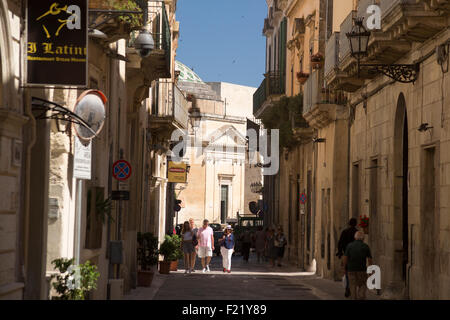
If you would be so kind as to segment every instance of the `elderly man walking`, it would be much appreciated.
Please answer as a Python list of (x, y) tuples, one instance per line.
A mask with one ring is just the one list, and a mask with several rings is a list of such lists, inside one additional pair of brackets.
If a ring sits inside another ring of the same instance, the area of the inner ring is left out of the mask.
[(204, 274), (206, 272), (210, 272), (210, 267), (209, 267), (214, 249), (214, 236), (213, 238), (214, 233), (211, 227), (209, 227), (209, 221), (205, 219), (203, 222), (203, 226), (198, 230), (197, 237), (199, 242), (198, 255), (201, 260), (202, 265)]
[(372, 265), (372, 258), (369, 246), (363, 242), (364, 238), (364, 233), (360, 231), (355, 233), (355, 241), (348, 244), (344, 254), (343, 262), (344, 266), (344, 270), (348, 270), (348, 275), (351, 294), (352, 299), (357, 300), (366, 300), (366, 284), (368, 276), (367, 273), (367, 261), (369, 265)]

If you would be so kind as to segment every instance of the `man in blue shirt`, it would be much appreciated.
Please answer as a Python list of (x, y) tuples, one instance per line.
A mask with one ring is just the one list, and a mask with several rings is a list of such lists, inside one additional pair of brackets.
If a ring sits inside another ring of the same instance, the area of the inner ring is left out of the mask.
[(231, 225), (228, 225), (225, 230), (222, 239), (220, 239), (221, 247), (221, 252), (223, 263), (223, 270), (224, 274), (226, 272), (231, 273), (231, 261), (234, 250), (235, 243), (234, 236), (232, 233), (232, 229)]

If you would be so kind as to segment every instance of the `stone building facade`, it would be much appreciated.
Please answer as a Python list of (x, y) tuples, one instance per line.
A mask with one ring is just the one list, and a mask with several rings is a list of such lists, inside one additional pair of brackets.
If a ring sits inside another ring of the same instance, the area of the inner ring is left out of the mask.
[[(137, 232), (152, 230), (154, 221), (150, 219), (152, 200), (149, 186), (153, 173), (149, 168), (154, 158), (149, 121), (151, 110), (149, 91), (158, 78), (174, 79), (174, 58), (176, 54), (179, 25), (176, 19), (176, 0), (156, 4), (139, 1), (141, 11), (148, 10), (149, 24), (144, 26), (154, 34), (156, 47), (148, 57), (141, 57), (132, 45), (137, 34), (136, 27), (117, 15), (98, 26), (101, 36), (89, 35), (88, 68), (88, 88), (101, 90), (107, 98), (105, 123), (101, 132), (92, 141), (91, 179), (78, 183), (73, 176), (74, 153), (76, 136), (71, 124), (52, 119), (38, 119), (31, 102), (34, 97), (56, 102), (72, 111), (81, 90), (54, 87), (38, 88), (19, 87), (26, 82), (22, 74), (26, 34), (24, 23), (26, 8), (20, 5), (26, 2), (1, 0), (0, 5), (0, 132), (0, 186), (2, 195), (0, 201), (0, 299), (48, 299), (52, 294), (50, 278), (54, 271), (51, 261), (57, 258), (73, 258), (77, 256), (77, 247), (80, 247), (79, 263), (89, 261), (97, 266), (100, 276), (97, 289), (89, 295), (89, 299), (116, 299), (137, 285)], [(132, 177), (124, 184), (112, 179), (112, 164), (119, 159), (127, 159), (133, 167)], [(89, 1), (89, 23), (102, 22), (105, 17), (95, 10), (118, 10), (115, 6), (104, 1)], [(130, 190), (130, 201), (111, 201), (111, 192), (120, 189)], [(121, 263), (111, 263), (111, 244), (117, 241), (121, 242)], [(157, 220), (165, 218), (165, 209), (157, 212)], [(112, 209), (107, 213), (109, 204)]]
[[(212, 223), (226, 224), (230, 219), (237, 219), (237, 214), (249, 214), (247, 201), (255, 199), (246, 194), (246, 189), (250, 184), (250, 176), (246, 175), (247, 157), (247, 142), (246, 138), (247, 118), (252, 118), (252, 98), (255, 88), (220, 82), (205, 83), (190, 69), (177, 61), (179, 74), (177, 86), (192, 100), (189, 104), (200, 108), (201, 118), (199, 128), (195, 130), (190, 124), (188, 133), (193, 145), (187, 148), (183, 161), (189, 163), (190, 169), (187, 184), (177, 184), (175, 191), (178, 199), (182, 200), (182, 209), (178, 214), (178, 223), (182, 223), (190, 218), (194, 219), (196, 224), (200, 226), (205, 217)], [(261, 170), (256, 170), (252, 175), (258, 175), (261, 182)]]
[[(446, 147), (448, 127), (449, 1), (418, 1), (350, 0), (330, 1), (313, 0), (309, 1), (268, 1), (270, 21), (271, 7), (278, 6), (287, 20), (288, 31), (287, 44), (286, 88), (282, 95), (293, 96), (299, 92), (303, 95), (302, 116), (308, 123), (308, 128), (292, 128), (298, 140), (294, 146), (283, 150), (279, 174), (274, 179), (279, 181), (275, 188), (275, 210), (271, 213), (273, 221), (284, 226), (289, 238), (288, 259), (302, 268), (310, 268), (326, 278), (339, 279), (341, 262), (336, 256), (338, 239), (349, 218), (367, 215), (370, 220), (365, 240), (372, 248), (375, 263), (381, 267), (382, 296), (388, 298), (433, 299), (449, 299), (448, 244), (449, 228), (447, 201), (448, 196)], [(356, 59), (352, 57), (346, 33), (351, 32), (356, 17), (370, 18), (367, 8), (371, 5), (377, 5), (381, 11), (379, 28), (371, 31), (367, 54), (359, 71)], [(418, 72), (414, 82), (403, 83), (388, 76), (393, 64), (410, 65)], [(309, 213), (308, 202), (311, 206), (312, 226), (299, 227), (303, 212)], [(324, 58), (316, 69), (309, 65), (312, 55), (319, 51)], [(368, 73), (367, 63), (385, 65), (384, 72)], [(297, 205), (299, 192), (305, 192), (308, 200), (305, 208)], [(263, 116), (258, 98), (255, 93), (256, 116)], [(300, 85), (292, 79), (298, 71), (304, 72), (299, 77)], [(310, 227), (309, 237), (303, 237)], [(301, 257), (306, 251), (310, 257)], [(273, 196), (265, 195), (265, 201)]]
[(24, 195), (21, 191), (25, 164), (23, 155), (24, 137), (23, 127), (29, 121), (21, 102), (22, 98), (21, 91), (19, 87), (20, 75), (21, 37), (21, 9), (19, 1), (11, 1), (1, 0), (0, 5), (0, 299), (19, 299), (23, 296), (24, 284), (24, 277), (23, 268), (24, 264), (23, 245), (19, 240), (23, 234), (22, 230), (24, 218), (24, 209), (23, 205)]

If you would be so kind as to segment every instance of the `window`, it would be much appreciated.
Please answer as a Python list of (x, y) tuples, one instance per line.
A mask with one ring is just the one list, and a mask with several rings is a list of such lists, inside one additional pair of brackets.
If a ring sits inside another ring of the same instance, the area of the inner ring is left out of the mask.
[(221, 185), (221, 212), (221, 222), (222, 224), (226, 223), (227, 218), (228, 214), (228, 209), (229, 203), (228, 199), (229, 193), (229, 186), (227, 185)]
[(353, 165), (352, 176), (352, 217), (357, 218), (359, 217), (360, 213), (360, 168), (358, 163)]
[[(374, 159), (371, 161), (370, 172), (370, 210), (369, 215), (370, 213), (370, 218), (373, 223), (369, 224), (369, 227), (373, 230), (375, 225), (376, 217), (376, 216), (378, 212), (379, 194), (378, 187), (378, 159)], [(376, 232), (374, 229), (374, 233), (376, 234)]]
[(327, 0), (327, 22), (326, 39), (329, 39), (331, 36), (333, 32), (333, 8), (334, 0)]
[(102, 243), (102, 239), (103, 219), (107, 219), (108, 210), (110, 209), (110, 202), (104, 199), (104, 188), (100, 187), (90, 187), (87, 192), (86, 222), (86, 226), (85, 249), (96, 249), (101, 248)]

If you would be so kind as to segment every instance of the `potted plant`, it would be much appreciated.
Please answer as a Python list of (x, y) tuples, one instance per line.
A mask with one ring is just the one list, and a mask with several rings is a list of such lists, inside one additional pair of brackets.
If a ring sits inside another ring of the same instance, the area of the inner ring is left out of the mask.
[(297, 79), (299, 83), (303, 85), (307, 80), (309, 76), (309, 73), (297, 72)]
[(172, 271), (177, 271), (178, 260), (182, 258), (183, 254), (181, 250), (181, 238), (177, 235), (166, 235), (164, 241), (160, 247), (160, 254), (164, 256), (164, 260), (160, 262), (160, 274), (168, 274)]
[(157, 264), (158, 260), (158, 239), (151, 233), (141, 233), (139, 232), (137, 236), (138, 246), (137, 252), (138, 254), (138, 266), (139, 266), (137, 278), (138, 286), (145, 287), (150, 287), (153, 279), (154, 273), (152, 267)]
[(360, 221), (359, 226), (364, 230), (362, 231), (366, 234), (368, 234), (369, 222), (369, 216), (368, 218), (365, 214), (364, 216), (360, 216)]
[(324, 63), (324, 59), (323, 55), (319, 52), (311, 56), (311, 60), (312, 68), (315, 70), (320, 69), (322, 68)]
[(74, 259), (59, 258), (52, 261), (52, 263), (57, 271), (57, 273), (51, 276), (51, 279), (57, 279), (52, 285), (58, 294), (58, 296), (52, 298), (52, 300), (85, 300), (89, 292), (97, 288), (97, 280), (100, 275), (97, 270), (97, 266), (91, 264), (88, 260), (86, 263), (78, 265), (79, 266), (74, 265)]

